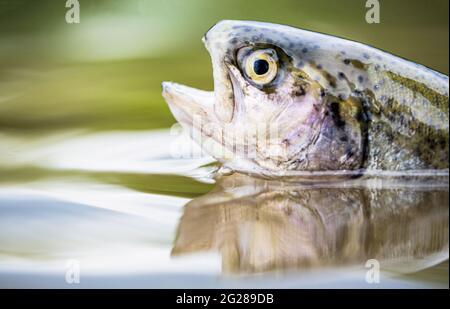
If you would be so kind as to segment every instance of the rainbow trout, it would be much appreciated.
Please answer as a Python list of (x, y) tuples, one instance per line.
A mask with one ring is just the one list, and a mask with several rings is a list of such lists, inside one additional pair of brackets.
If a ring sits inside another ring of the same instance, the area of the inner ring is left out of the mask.
[(214, 91), (208, 92), (169, 82), (163, 82), (163, 95), (176, 119), (190, 132), (193, 138), (207, 153), (234, 170), (272, 176), (298, 172), (345, 171), (364, 173), (370, 171), (387, 171), (448, 170), (449, 136), (448, 77), (423, 66), (357, 42), (282, 25), (248, 21), (220, 21), (205, 34), (203, 41), (211, 56), (214, 80)]

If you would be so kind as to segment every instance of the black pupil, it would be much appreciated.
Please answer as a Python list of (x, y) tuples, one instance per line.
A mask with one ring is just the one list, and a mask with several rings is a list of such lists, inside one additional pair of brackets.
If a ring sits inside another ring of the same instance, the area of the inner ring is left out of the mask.
[(269, 64), (266, 60), (260, 59), (259, 59), (255, 61), (253, 65), (254, 72), (258, 75), (263, 75), (267, 73), (269, 69)]

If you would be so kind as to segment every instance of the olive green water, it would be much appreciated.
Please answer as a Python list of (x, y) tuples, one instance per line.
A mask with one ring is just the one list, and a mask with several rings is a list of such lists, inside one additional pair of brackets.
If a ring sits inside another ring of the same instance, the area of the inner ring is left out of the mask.
[[(198, 1), (81, 1), (81, 24), (69, 26), (64, 19), (66, 9), (52, 1), (1, 1), (0, 6), (0, 287), (74, 287), (64, 279), (73, 260), (80, 266), (80, 285), (86, 287), (448, 287), (448, 179), (414, 181), (376, 179), (369, 182), (354, 182), (315, 187), (269, 183), (239, 175), (213, 179), (214, 165), (208, 156), (193, 157), (188, 140), (171, 127), (175, 122), (159, 93), (161, 80), (172, 80), (204, 89), (212, 89), (212, 75), (208, 56), (199, 38), (219, 19), (253, 19), (287, 24), (349, 38), (376, 46), (448, 74), (448, 1), (383, 1), (380, 25), (368, 25), (364, 19), (364, 1), (230, 1)], [(367, 284), (365, 262), (376, 258), (382, 270), (379, 284)]]

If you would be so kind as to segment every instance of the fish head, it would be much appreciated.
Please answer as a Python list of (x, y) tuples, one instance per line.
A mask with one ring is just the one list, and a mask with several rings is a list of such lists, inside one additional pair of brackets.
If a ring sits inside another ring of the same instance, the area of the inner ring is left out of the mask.
[[(362, 123), (362, 109), (360, 100), (340, 94), (335, 90), (340, 87), (342, 94), (348, 92), (347, 83), (340, 85), (336, 76), (340, 70), (336, 57), (336, 52), (326, 40), (327, 36), (290, 27), (261, 22), (239, 21), (221, 21), (212, 27), (203, 37), (203, 41), (211, 56), (213, 69), (214, 91), (208, 92), (169, 82), (163, 82), (163, 95), (176, 119), (187, 129), (204, 150), (233, 169), (271, 175), (292, 171), (350, 170), (360, 168), (363, 162), (364, 148), (364, 131)], [(325, 71), (323, 66), (326, 62), (333, 71)]]

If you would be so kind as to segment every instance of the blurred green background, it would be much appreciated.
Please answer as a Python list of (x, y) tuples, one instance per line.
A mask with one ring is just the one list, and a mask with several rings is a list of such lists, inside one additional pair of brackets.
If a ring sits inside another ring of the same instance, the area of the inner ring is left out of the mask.
[(365, 0), (300, 0), (254, 1), (230, 0), (222, 1), (200, 0), (172, 0), (156, 1), (134, 0), (81, 0), (81, 24), (67, 24), (65, 20), (65, 0), (0, 0), (0, 132), (40, 135), (65, 129), (82, 128), (90, 131), (107, 130), (140, 130), (167, 127), (175, 122), (160, 94), (160, 83), (164, 80), (172, 80), (205, 89), (212, 89), (212, 77), (209, 56), (199, 39), (216, 22), (222, 19), (244, 19), (281, 23), (340, 36), (367, 43), (448, 74), (448, 0), (381, 0), (381, 24), (369, 24), (365, 23)]

